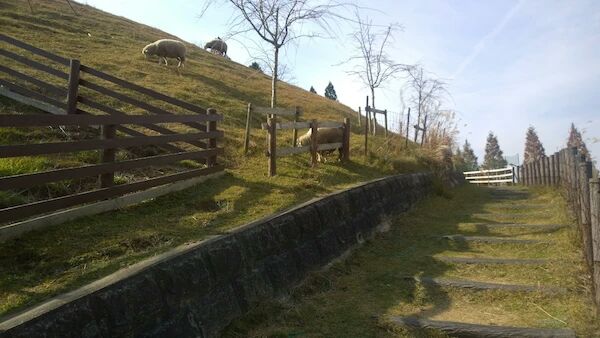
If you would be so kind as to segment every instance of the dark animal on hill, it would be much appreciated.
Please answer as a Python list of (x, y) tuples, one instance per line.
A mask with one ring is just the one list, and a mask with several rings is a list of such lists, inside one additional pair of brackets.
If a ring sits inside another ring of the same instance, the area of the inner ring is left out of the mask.
[(222, 56), (226, 56), (227, 54), (227, 50), (228, 48), (226, 43), (219, 37), (218, 38), (211, 41), (205, 44), (204, 48), (205, 50), (210, 49), (212, 53), (217, 54)]

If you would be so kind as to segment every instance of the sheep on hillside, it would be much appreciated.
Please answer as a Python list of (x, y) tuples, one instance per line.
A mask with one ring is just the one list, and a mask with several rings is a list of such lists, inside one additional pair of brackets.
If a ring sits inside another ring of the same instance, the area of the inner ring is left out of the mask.
[(204, 48), (205, 50), (210, 49), (212, 53), (226, 57), (228, 48), (226, 43), (219, 37), (218, 38), (211, 41), (205, 44)]
[(177, 67), (185, 66), (184, 65), (186, 58), (186, 48), (184, 44), (180, 41), (169, 39), (161, 39), (147, 45), (143, 48), (142, 53), (146, 58), (153, 55), (157, 55), (159, 58), (159, 66), (164, 58), (165, 65), (168, 65), (167, 57), (177, 59), (179, 62)]
[[(317, 128), (317, 144), (342, 143), (344, 133), (342, 128), (332, 128), (326, 127), (324, 128)], [(312, 129), (305, 134), (299, 137), (297, 141), (297, 146), (307, 146), (311, 144)], [(334, 152), (334, 150), (327, 150), (323, 151), (319, 151), (317, 154), (317, 159), (319, 162), (326, 161), (325, 155), (330, 154)], [(340, 159), (342, 156), (342, 147), (338, 148)]]

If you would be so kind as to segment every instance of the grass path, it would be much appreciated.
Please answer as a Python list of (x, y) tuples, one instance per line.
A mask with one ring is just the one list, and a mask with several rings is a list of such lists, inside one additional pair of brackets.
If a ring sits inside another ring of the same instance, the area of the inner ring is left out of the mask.
[[(354, 252), (348, 259), (335, 264), (327, 271), (314, 273), (285, 300), (266, 303), (231, 325), (225, 336), (327, 337), (445, 337), (443, 333), (434, 330), (424, 331), (409, 329), (394, 323), (398, 318), (416, 317), (436, 322), (453, 322), (500, 326), (553, 329), (572, 328), (581, 336), (588, 337), (600, 334), (589, 291), (590, 286), (576, 234), (567, 215), (564, 201), (557, 192), (550, 190), (525, 190), (521, 188), (489, 189), (465, 186), (452, 191), (445, 197), (437, 196), (422, 202), (412, 211), (395, 219), (390, 231), (379, 236)], [(423, 282), (428, 279), (534, 286), (535, 291), (483, 290)], [(496, 237), (539, 241), (539, 243), (495, 243), (443, 239), (444, 235)], [(540, 259), (544, 261), (525, 264), (497, 263), (503, 259)], [(483, 259), (479, 262), (450, 261), (455, 257)], [(504, 227), (501, 223), (517, 224)]]

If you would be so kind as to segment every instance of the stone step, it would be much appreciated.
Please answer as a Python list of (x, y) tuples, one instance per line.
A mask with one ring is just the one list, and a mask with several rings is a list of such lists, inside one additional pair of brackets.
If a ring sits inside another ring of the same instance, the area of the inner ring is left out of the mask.
[(457, 279), (437, 278), (427, 277), (405, 276), (404, 280), (412, 280), (420, 283), (439, 286), (453, 287), (477, 290), (496, 290), (520, 292), (538, 292), (551, 293), (555, 294), (568, 292), (565, 288), (549, 286), (528, 285), (520, 284), (507, 284), (483, 282), (468, 280)]
[(532, 328), (486, 325), (456, 322), (431, 320), (415, 317), (398, 317), (394, 316), (389, 318), (392, 323), (399, 326), (412, 329), (431, 329), (440, 331), (447, 334), (452, 337), (459, 337), (512, 338), (518, 337), (531, 338), (575, 338), (576, 334), (572, 329), (568, 328), (551, 329), (547, 328)]
[(519, 210), (523, 210), (532, 209), (536, 210), (543, 209), (545, 210), (549, 208), (548, 204), (501, 204), (497, 205), (492, 205), (488, 206), (488, 208), (493, 209), (500, 209)]
[(514, 223), (473, 223), (477, 226), (483, 226), (487, 228), (528, 228), (545, 229), (552, 230), (567, 227), (567, 225), (561, 224), (536, 224)]
[(502, 237), (482, 236), (465, 236), (458, 234), (453, 235), (448, 235), (442, 236), (442, 238), (455, 241), (462, 242), (471, 242), (494, 243), (504, 243), (527, 244), (550, 244), (550, 242), (537, 240), (519, 239)]
[(530, 212), (526, 213), (483, 213), (473, 214), (469, 215), (472, 217), (481, 218), (491, 218), (495, 217), (502, 218), (513, 218), (536, 217), (546, 217), (548, 216), (548, 212)]
[(435, 257), (435, 259), (441, 261), (449, 263), (468, 264), (477, 264), (500, 265), (541, 265), (545, 264), (549, 261), (545, 259), (513, 259), (491, 258), (464, 257), (440, 256), (442, 257)]

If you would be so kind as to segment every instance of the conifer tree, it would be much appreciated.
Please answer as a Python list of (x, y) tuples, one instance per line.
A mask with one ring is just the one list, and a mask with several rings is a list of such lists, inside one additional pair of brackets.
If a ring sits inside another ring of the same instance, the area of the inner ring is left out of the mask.
[(501, 150), (496, 136), (490, 131), (489, 135), (488, 135), (486, 144), (485, 151), (484, 161), (482, 167), (485, 169), (497, 169), (506, 167), (507, 161), (504, 159), (502, 150)]
[(465, 140), (465, 144), (463, 146), (462, 156), (463, 156), (465, 164), (465, 171), (470, 171), (477, 170), (478, 168), (478, 160), (468, 140)]
[(465, 160), (463, 154), (463, 153), (460, 148), (461, 147), (458, 147), (452, 157), (453, 165), (454, 163), (454, 168), (459, 171), (467, 171), (466, 166)]
[(249, 67), (249, 68), (259, 71), (259, 72), (263, 73), (263, 71), (260, 65), (256, 62), (252, 62), (250, 66)]
[(589, 152), (583, 139), (581, 134), (578, 130), (574, 125), (572, 122), (571, 126), (568, 140), (567, 145), (567, 147), (571, 148), (573, 147), (577, 148), (578, 152), (583, 155), (588, 159), (589, 159)]
[(317, 93), (313, 86), (310, 87), (310, 92), (316, 94)]
[(332, 100), (337, 100), (337, 95), (333, 85), (330, 81), (325, 90), (324, 96)]
[(544, 148), (533, 126), (530, 126), (527, 131), (526, 138), (525, 148), (524, 153), (524, 164), (531, 163), (540, 159), (546, 157)]

